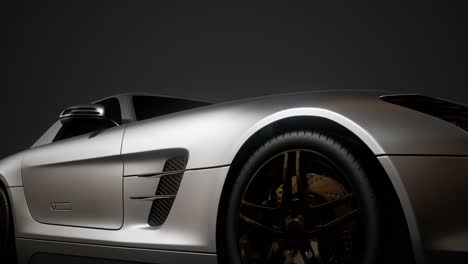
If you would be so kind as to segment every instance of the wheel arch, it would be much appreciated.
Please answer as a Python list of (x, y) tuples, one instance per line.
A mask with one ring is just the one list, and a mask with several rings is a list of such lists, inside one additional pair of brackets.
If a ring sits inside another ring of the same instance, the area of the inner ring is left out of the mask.
[(7, 185), (6, 181), (4, 176), (0, 173), (0, 188), (5, 191), (6, 191)]
[[(11, 214), (12, 220), (14, 220), (12, 206), (12, 198), (9, 191), (9, 186), (8, 186), (6, 181), (1, 173), (0, 174), (0, 190), (4, 192), (6, 196), (9, 207), (9, 209)], [(12, 223), (14, 226), (14, 221)]]
[[(385, 192), (390, 194), (391, 203), (396, 207), (392, 209), (404, 223), (406, 227), (415, 225), (409, 225), (407, 221), (414, 219), (412, 216), (407, 216), (408, 212), (402, 208), (402, 203), (399, 195), (388, 174), (375, 156), (375, 152), (379, 153), (381, 149), (379, 145), (371, 135), (367, 133), (354, 122), (345, 122), (352, 126), (354, 131), (360, 130), (360, 135), (365, 137), (363, 138), (359, 136), (348, 127), (343, 126), (335, 120), (323, 116), (298, 115), (281, 118), (268, 122), (268, 118), (261, 121), (264, 124), (254, 131), (246, 132), (250, 135), (244, 138), (242, 143), (233, 159), (225, 181), (221, 195), (217, 218), (217, 224), (216, 237), (220, 236), (222, 233), (220, 229), (224, 221), (223, 217), (225, 216), (224, 205), (229, 198), (229, 190), (236, 175), (242, 167), (242, 165), (257, 148), (276, 135), (287, 131), (298, 130), (311, 130), (323, 133), (331, 134), (347, 141), (351, 147), (353, 151), (360, 151), (364, 154), (363, 158), (370, 160), (372, 169), (379, 170), (375, 182), (379, 182), (379, 188), (383, 188)], [(421, 240), (413, 237), (414, 232), (410, 232), (408, 228), (402, 231), (408, 243)], [(415, 254), (414, 249), (419, 248), (419, 245), (409, 244), (413, 260)], [(221, 254), (220, 258), (226, 257)], [(343, 115), (338, 118), (345, 118)], [(221, 241), (218, 237), (216, 241)]]
[(7, 257), (8, 258), (14, 259), (16, 262), (16, 247), (15, 236), (16, 238), (15, 231), (15, 219), (14, 215), (12, 202), (13, 200), (8, 189), (8, 186), (2, 174), (0, 172), (0, 190), (4, 192), (7, 202), (7, 206), (8, 206), (7, 210), (9, 210), (9, 216), (10, 228), (7, 240), (10, 242), (11, 250), (8, 254)]

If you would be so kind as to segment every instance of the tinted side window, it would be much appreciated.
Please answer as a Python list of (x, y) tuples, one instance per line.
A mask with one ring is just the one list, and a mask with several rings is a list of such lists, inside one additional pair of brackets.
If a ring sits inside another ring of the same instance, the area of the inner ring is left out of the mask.
[(209, 105), (209, 103), (187, 100), (183, 99), (171, 98), (160, 97), (146, 96), (133, 96), (133, 104), (136, 117), (138, 121), (147, 119), (168, 114), (182, 111), (203, 106)]
[[(75, 120), (71, 122), (62, 125), (62, 126), (55, 137), (53, 141), (57, 141), (81, 135), (105, 129), (115, 126), (112, 122), (105, 120), (100, 120), (85, 119), (81, 120)], [(110, 119), (120, 125), (122, 123), (121, 110), (119, 101), (115, 98), (110, 98), (95, 103), (104, 106), (105, 110), (105, 115)]]

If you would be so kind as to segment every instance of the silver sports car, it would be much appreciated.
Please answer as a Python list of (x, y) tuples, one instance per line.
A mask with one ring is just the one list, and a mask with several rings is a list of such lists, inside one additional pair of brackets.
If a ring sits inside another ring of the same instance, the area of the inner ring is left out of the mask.
[(16, 259), (20, 263), (200, 263), (240, 263), (353, 264), (392, 263), (468, 263), (468, 107), (451, 102), (419, 95), (405, 95), (376, 91), (337, 92), (329, 91), (286, 94), (215, 104), (183, 99), (139, 94), (116, 95), (93, 103), (66, 108), (60, 115), (59, 120), (48, 129), (31, 148), (0, 161), (0, 264)]

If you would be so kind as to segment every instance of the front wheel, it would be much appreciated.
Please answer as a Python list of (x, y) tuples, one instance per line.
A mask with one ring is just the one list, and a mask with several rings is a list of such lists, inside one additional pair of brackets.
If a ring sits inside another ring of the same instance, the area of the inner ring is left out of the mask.
[(225, 257), (224, 262), (233, 264), (268, 263), (324, 264), (375, 263), (377, 249), (379, 245), (379, 227), (377, 203), (366, 172), (351, 152), (341, 143), (323, 134), (305, 131), (297, 131), (282, 134), (270, 140), (257, 150), (242, 167), (230, 190), (226, 212), (224, 238), (222, 244)]

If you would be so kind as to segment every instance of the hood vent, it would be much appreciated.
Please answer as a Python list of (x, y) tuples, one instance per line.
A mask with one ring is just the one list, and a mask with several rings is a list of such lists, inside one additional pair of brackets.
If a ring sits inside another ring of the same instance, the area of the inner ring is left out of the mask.
[(387, 102), (411, 109), (416, 111), (421, 112), (446, 121), (451, 123), (459, 127), (468, 133), (468, 106), (466, 106), (443, 100), (425, 96), (419, 95), (392, 95), (390, 96), (382, 96), (381, 99)]

